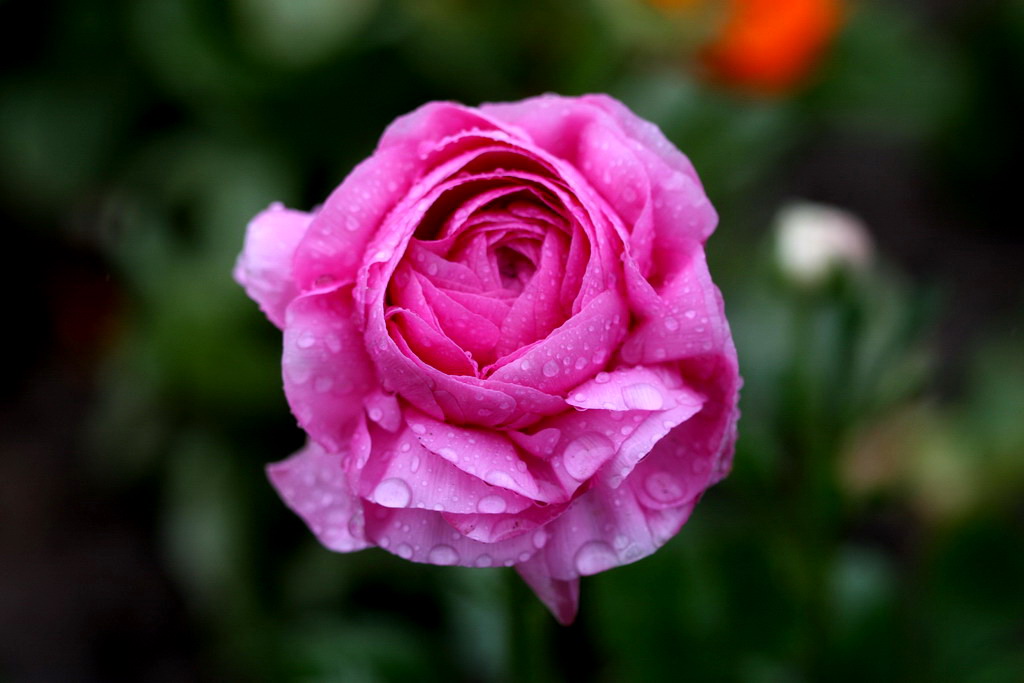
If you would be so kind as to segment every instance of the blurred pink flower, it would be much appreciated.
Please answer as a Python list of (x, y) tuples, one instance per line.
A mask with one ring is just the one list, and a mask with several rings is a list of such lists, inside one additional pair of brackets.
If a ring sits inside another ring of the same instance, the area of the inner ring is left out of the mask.
[(310, 440), (302, 451), (269, 468), (270, 478), (287, 504), (301, 516), (327, 548), (345, 553), (375, 545), (413, 562), (477, 567), (514, 566), (562, 623), (576, 616), (580, 578), (647, 556), (678, 532), (703, 491), (726, 475), (731, 465), (740, 381), (735, 351), (720, 296), (707, 271), (703, 245), (718, 221), (690, 162), (656, 128), (607, 95), (570, 98), (548, 95), (519, 102), (468, 107), (452, 103), (430, 103), (392, 123), (373, 154), (354, 169), (315, 214), (272, 206), (252, 220), (234, 276), (284, 334), (283, 373), (287, 400)]

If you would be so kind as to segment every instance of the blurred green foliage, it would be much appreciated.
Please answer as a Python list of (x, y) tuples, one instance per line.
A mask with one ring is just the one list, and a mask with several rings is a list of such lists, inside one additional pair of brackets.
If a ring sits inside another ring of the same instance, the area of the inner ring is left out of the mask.
[[(152, 519), (163, 563), (186, 604), (204, 671), (215, 680), (367, 681), (662, 680), (782, 682), (893, 680), (1011, 683), (1024, 677), (1024, 370), (1019, 321), (995, 328), (964, 367), (965, 387), (951, 398), (936, 396), (934, 325), (943, 303), (936, 289), (911, 280), (887, 259), (809, 290), (790, 283), (771, 260), (770, 221), (788, 165), (824, 130), (908, 141), (930, 154), (986, 160), (1019, 119), (992, 130), (992, 110), (977, 106), (992, 91), (973, 45), (991, 36), (1007, 74), (1024, 74), (1024, 4), (994, 1), (972, 15), (971, 40), (937, 35), (901, 2), (859, 2), (812, 84), (783, 96), (761, 99), (704, 85), (685, 66), (698, 27), (669, 26), (641, 1), (479, 2), (464, 0), (74, 0), (0, 5), (10, 28), (17, 10), (40, 41), (12, 58), (0, 82), (0, 197), (16, 222), (102, 254), (127, 297), (119, 334), (98, 362), (96, 400), (89, 428), (90, 474), (109, 492), (143, 488), (155, 495), (127, 513)], [(299, 446), (303, 438), (286, 409), (279, 380), (279, 336), (229, 276), (249, 218), (275, 199), (305, 209), (325, 198), (393, 118), (430, 99), (499, 100), (546, 92), (608, 91), (657, 124), (693, 159), (723, 220), (709, 247), (713, 271), (724, 293), (746, 380), (734, 475), (708, 493), (684, 531), (653, 558), (585, 580), (580, 622), (560, 629), (508, 570), (468, 570), (411, 565), (376, 549), (344, 557), (324, 551), (271, 491), (261, 469)], [(992, 143), (976, 150), (961, 137)]]

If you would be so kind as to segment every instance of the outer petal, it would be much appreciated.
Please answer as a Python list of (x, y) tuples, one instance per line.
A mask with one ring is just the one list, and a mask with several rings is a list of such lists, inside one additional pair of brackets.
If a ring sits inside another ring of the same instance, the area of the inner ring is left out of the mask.
[(442, 456), (433, 453), (421, 445), (408, 430), (394, 439), (378, 433), (374, 445), (374, 452), (363, 471), (359, 483), (359, 494), (366, 500), (388, 508), (417, 508), (466, 514), (475, 514), (482, 511), (519, 513), (531, 505), (531, 501), (503, 488), (492, 486), (456, 467)]
[(367, 245), (392, 207), (405, 195), (416, 175), (417, 158), (414, 150), (400, 147), (380, 150), (357, 166), (327, 200), (296, 250), (293, 265), (296, 282), (303, 291), (332, 281), (344, 284), (353, 281), (357, 271), (362, 264), (362, 257)]
[(363, 533), (363, 507), (350, 490), (341, 463), (342, 456), (327, 453), (311, 440), (305, 447), (286, 460), (269, 465), (267, 469), (268, 476), (285, 503), (304, 520), (323, 545), (329, 549), (340, 552), (356, 551), (370, 546)]
[[(491, 117), (523, 129), (538, 146), (565, 160), (583, 173), (591, 184), (601, 192), (623, 217), (631, 219), (645, 199), (650, 201), (655, 231), (670, 238), (674, 234), (703, 242), (712, 233), (718, 218), (707, 200), (691, 163), (686, 156), (667, 140), (655, 124), (639, 118), (618, 101), (605, 95), (589, 95), (578, 98), (544, 95), (519, 102), (481, 105), (481, 110)], [(650, 196), (646, 195), (636, 171), (642, 171), (650, 183)], [(626, 168), (623, 182), (611, 182)], [(612, 139), (621, 141), (612, 148)]]
[(731, 347), (731, 337), (721, 297), (709, 274), (702, 248), (692, 243), (687, 253), (678, 253), (676, 270), (660, 289), (656, 290), (634, 271), (627, 272), (630, 300), (634, 311), (639, 314), (640, 321), (632, 330), (622, 346), (621, 355), (624, 361), (631, 364), (651, 364), (722, 352)]
[(575, 407), (587, 410), (601, 409), (618, 411), (639, 410), (656, 411), (669, 409), (682, 405), (690, 405), (695, 413), (704, 401), (703, 396), (683, 385), (683, 381), (677, 373), (663, 367), (650, 367), (639, 366), (618, 368), (610, 372), (603, 372), (571, 391), (567, 402)]
[(516, 565), (516, 569), (520, 575), (552, 613), (561, 625), (568, 626), (574, 621), (578, 610), (580, 582), (578, 578), (569, 580), (560, 580), (552, 577), (546, 566), (546, 555), (539, 553), (533, 556), (530, 560)]
[(552, 491), (538, 482), (528, 468), (528, 464), (520, 458), (513, 444), (499, 432), (448, 425), (434, 420), (424, 415), (409, 411), (406, 417), (412, 431), (423, 446), (465, 472), (486, 482), (493, 487), (511, 491), (534, 500), (553, 502)]
[(350, 287), (307, 293), (293, 301), (287, 310), (282, 363), (286, 396), (293, 411), (303, 429), (329, 452), (338, 452), (350, 440), (355, 419), (363, 412), (362, 399), (377, 383), (360, 334), (354, 325)]
[(675, 534), (692, 511), (693, 502), (666, 509), (650, 509), (642, 505), (630, 487), (611, 489), (602, 485), (596, 485), (574, 501), (567, 512), (544, 528), (551, 535), (542, 551), (548, 571), (555, 580), (570, 581), (580, 576), (595, 574), (611, 568), (636, 561), (652, 553)]
[(529, 559), (538, 550), (529, 534), (523, 534), (498, 543), (484, 543), (465, 537), (447, 523), (441, 513), (416, 509), (391, 509), (364, 502), (366, 514), (366, 536), (385, 550), (410, 561), (440, 565), (457, 565), (473, 567), (509, 566)]
[(311, 214), (284, 208), (281, 204), (274, 204), (251, 220), (248, 226), (243, 250), (236, 263), (233, 274), (235, 279), (259, 305), (271, 322), (280, 328), (284, 327), (286, 306), (299, 294), (292, 275), (292, 260), (294, 252), (313, 218)]

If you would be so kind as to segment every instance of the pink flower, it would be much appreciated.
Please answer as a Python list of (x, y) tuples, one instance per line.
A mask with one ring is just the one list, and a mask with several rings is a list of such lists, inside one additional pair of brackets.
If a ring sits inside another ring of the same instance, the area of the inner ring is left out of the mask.
[(297, 455), (269, 467), (269, 477), (287, 504), (304, 519), (325, 546), (340, 553), (376, 546), (415, 562), (482, 567), (514, 566), (563, 624), (576, 616), (580, 578), (647, 556), (677, 533), (705, 489), (725, 476), (731, 466), (740, 382), (736, 355), (720, 296), (707, 271), (703, 245), (718, 221), (690, 162), (651, 125), (608, 96), (546, 97), (475, 107), (431, 102), (390, 125), (372, 156), (360, 163), (314, 214), (272, 206), (252, 220), (234, 276), (284, 334), (283, 371), (286, 398), (310, 442)]

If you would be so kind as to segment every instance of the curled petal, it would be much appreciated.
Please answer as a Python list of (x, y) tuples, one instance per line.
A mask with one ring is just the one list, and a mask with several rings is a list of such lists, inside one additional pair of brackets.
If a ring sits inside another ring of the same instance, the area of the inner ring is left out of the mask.
[(537, 596), (548, 608), (560, 624), (567, 627), (574, 621), (578, 611), (580, 583), (578, 578), (567, 580), (554, 579), (546, 565), (546, 554), (538, 553), (525, 562), (516, 565), (516, 570)]
[(355, 419), (362, 414), (362, 399), (376, 384), (371, 363), (364, 349), (362, 337), (354, 325), (349, 287), (305, 294), (294, 300), (287, 309), (282, 362), (285, 392), (291, 408), (303, 429), (329, 452), (338, 452), (351, 436)]
[(411, 183), (411, 175), (408, 171), (416, 158), (415, 151), (400, 147), (381, 150), (357, 166), (327, 200), (309, 227), (295, 252), (293, 270), (298, 287), (303, 291), (328, 283), (348, 284), (354, 281), (367, 245), (390, 210), (407, 191)]
[(326, 453), (319, 445), (312, 441), (288, 459), (267, 466), (268, 477), (286, 504), (303, 519), (324, 546), (338, 552), (356, 551), (370, 546), (363, 533), (363, 510), (361, 502), (350, 490), (342, 467), (340, 455)]
[(244, 246), (234, 268), (234, 277), (277, 327), (283, 328), (285, 323), (285, 309), (299, 292), (293, 278), (292, 261), (295, 250), (313, 218), (311, 214), (287, 209), (276, 203), (252, 219), (248, 225)]

